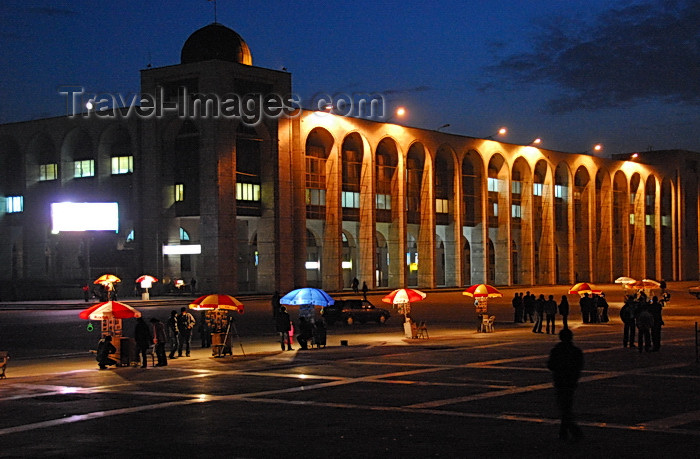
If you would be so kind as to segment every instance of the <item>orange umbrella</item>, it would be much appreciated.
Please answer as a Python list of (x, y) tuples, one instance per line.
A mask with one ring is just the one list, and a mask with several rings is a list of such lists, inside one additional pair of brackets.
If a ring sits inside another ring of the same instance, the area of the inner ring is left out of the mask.
[(108, 301), (106, 302), (98, 303), (80, 312), (79, 317), (88, 320), (103, 320), (111, 318), (125, 319), (130, 318), (136, 318), (141, 317), (141, 313), (129, 305), (115, 301)]
[(190, 309), (199, 310), (208, 310), (219, 309), (237, 311), (242, 314), (244, 311), (244, 307), (242, 303), (232, 296), (220, 294), (211, 294), (202, 296), (193, 301), (189, 306)]
[(475, 284), (466, 289), (463, 293), (463, 295), (472, 297), (477, 298), (495, 298), (502, 297), (502, 294), (499, 290), (492, 286), (487, 284)]
[(108, 284), (121, 282), (121, 280), (116, 276), (112, 274), (104, 274), (97, 279), (92, 283), (97, 284)]
[(569, 294), (577, 294), (582, 295), (586, 293), (587, 293), (591, 294), (594, 289), (592, 285), (588, 283), (582, 282), (584, 283), (579, 283), (575, 284), (569, 291)]

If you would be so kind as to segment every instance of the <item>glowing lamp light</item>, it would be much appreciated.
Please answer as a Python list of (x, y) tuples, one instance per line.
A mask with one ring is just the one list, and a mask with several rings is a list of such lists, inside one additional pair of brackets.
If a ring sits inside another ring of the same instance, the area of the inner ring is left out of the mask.
[(320, 269), (320, 263), (316, 261), (308, 261), (306, 262), (305, 263), (305, 268), (308, 270)]
[(639, 154), (637, 153), (635, 153), (631, 155), (632, 160), (633, 159), (637, 159), (639, 156)]
[(541, 138), (537, 138), (532, 141), (533, 146), (534, 145), (539, 145), (542, 141), (542, 139)]
[(418, 271), (418, 264), (414, 262), (409, 264), (409, 270), (413, 272)]
[(593, 147), (594, 151), (601, 151), (603, 148), (602, 144), (597, 144)]
[(506, 127), (502, 127), (498, 130), (498, 134), (501, 135), (505, 135), (507, 133), (507, 129)]
[(341, 264), (342, 269), (352, 269), (352, 261), (342, 261)]
[(187, 245), (163, 245), (163, 255), (178, 255), (197, 254), (201, 254), (201, 244), (189, 244)]
[(396, 111), (396, 115), (399, 116), (404, 116), (406, 113), (406, 109), (403, 107), (398, 107)]

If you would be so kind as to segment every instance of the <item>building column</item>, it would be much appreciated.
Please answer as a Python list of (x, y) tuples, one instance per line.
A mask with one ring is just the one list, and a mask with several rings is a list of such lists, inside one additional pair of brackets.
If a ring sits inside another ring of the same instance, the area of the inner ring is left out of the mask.
[(326, 209), (323, 239), (323, 249), (321, 261), (322, 279), (322, 285), (325, 290), (335, 291), (343, 289), (343, 282), (341, 262), (342, 258), (342, 211), (341, 202), (342, 180), (341, 169), (339, 165), (341, 157), (341, 146), (335, 142), (329, 154), (326, 163)]
[(426, 159), (424, 163), (424, 170), (422, 175), (420, 213), (420, 221), (417, 245), (418, 257), (418, 283), (419, 287), (435, 288), (436, 284), (435, 277), (435, 255), (436, 247), (435, 206), (433, 174), (433, 169), (431, 161), (429, 161), (430, 156), (426, 154)]
[(358, 279), (367, 280), (371, 280), (367, 285), (373, 288), (377, 286), (375, 272), (377, 261), (375, 260), (377, 243), (376, 240), (376, 216), (375, 211), (376, 203), (374, 181), (375, 172), (374, 163), (374, 158), (369, 145), (363, 137), (363, 150), (360, 185), (360, 216), (358, 250), (358, 265), (357, 273)]

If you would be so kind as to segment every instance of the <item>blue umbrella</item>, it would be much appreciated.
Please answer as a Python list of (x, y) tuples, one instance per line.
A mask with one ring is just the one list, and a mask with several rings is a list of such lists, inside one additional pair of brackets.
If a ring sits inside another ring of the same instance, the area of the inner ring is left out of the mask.
[(334, 304), (335, 301), (324, 291), (320, 289), (312, 288), (302, 288), (291, 291), (285, 295), (280, 300), (280, 304), (291, 305), (315, 305), (323, 307)]

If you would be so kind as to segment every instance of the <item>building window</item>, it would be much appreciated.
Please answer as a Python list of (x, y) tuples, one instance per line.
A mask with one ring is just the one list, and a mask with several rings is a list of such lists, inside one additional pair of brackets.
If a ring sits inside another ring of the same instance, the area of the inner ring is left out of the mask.
[(517, 204), (512, 204), (512, 217), (515, 218), (521, 218), (521, 205)]
[(629, 223), (630, 225), (634, 225), (635, 223), (635, 214), (631, 213), (629, 216)]
[(449, 201), (446, 199), (436, 199), (436, 204), (435, 202), (436, 208), (436, 213), (440, 213), (444, 214), (449, 213)]
[(646, 226), (653, 226), (653, 215), (647, 214), (645, 217), (645, 222)]
[(488, 191), (491, 192), (498, 192), (499, 190), (499, 181), (497, 178), (493, 178), (489, 177), (487, 181)]
[(325, 206), (325, 190), (319, 189), (312, 189), (306, 188), (306, 205)]
[(179, 237), (181, 242), (184, 241), (190, 241), (190, 237), (188, 233), (184, 228), (180, 227), (179, 230)]
[(57, 175), (58, 168), (56, 163), (51, 163), (49, 164), (43, 164), (39, 166), (40, 170), (39, 179), (41, 181), (45, 181), (56, 180), (58, 177), (58, 173)]
[(533, 186), (533, 195), (536, 196), (542, 196), (543, 190), (543, 184), (541, 183), (534, 183)]
[(511, 184), (512, 193), (515, 194), (521, 194), (522, 184), (522, 182), (520, 181), (513, 181)]
[(23, 196), (6, 196), (6, 213), (16, 213), (23, 212)]
[(126, 238), (126, 242), (133, 242), (134, 240), (134, 230), (131, 230), (127, 236)]
[(176, 202), (179, 202), (184, 201), (184, 184), (175, 184), (174, 191), (174, 198)]
[(74, 161), (74, 178), (94, 177), (94, 160), (89, 159), (87, 160), (80, 160)]
[(636, 193), (630, 193), (630, 205), (634, 205), (635, 201), (635, 199)]
[(670, 227), (671, 225), (671, 217), (668, 215), (662, 215), (661, 218), (661, 222), (662, 226), (665, 226)]
[(377, 194), (376, 197), (376, 209), (381, 210), (391, 210), (391, 195), (385, 194)]
[(260, 201), (260, 184), (243, 183), (239, 182), (236, 185), (236, 200), (243, 201)]
[(118, 157), (111, 157), (111, 171), (112, 175), (123, 174), (133, 173), (133, 156), (122, 156)]
[(555, 185), (555, 198), (562, 198), (562, 199), (566, 197), (566, 187), (562, 185)]
[(360, 208), (360, 192), (343, 191), (341, 197), (341, 201), (342, 207), (347, 208)]
[(492, 203), (493, 207), (493, 216), (498, 216), (498, 203), (494, 202)]

